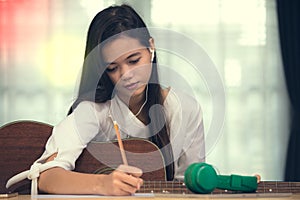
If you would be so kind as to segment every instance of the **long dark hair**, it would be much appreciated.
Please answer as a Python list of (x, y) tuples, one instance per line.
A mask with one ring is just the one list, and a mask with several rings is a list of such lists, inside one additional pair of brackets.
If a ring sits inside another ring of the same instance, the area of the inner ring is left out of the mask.
[[(146, 47), (150, 46), (149, 40), (151, 37), (146, 25), (134, 9), (127, 5), (122, 5), (120, 6), (112, 6), (105, 9), (98, 13), (91, 22), (88, 32), (85, 53), (85, 62), (82, 70), (82, 74), (80, 82), (78, 96), (69, 113), (83, 100), (90, 100), (98, 103), (102, 103), (113, 98), (113, 94), (114, 86), (107, 74), (104, 68), (100, 69), (102, 65), (100, 56), (99, 47), (109, 39), (119, 34), (125, 34), (130, 37), (137, 39), (140, 43)], [(144, 108), (141, 113), (142, 116), (146, 118), (149, 125), (150, 133), (156, 133), (155, 130), (159, 130), (158, 133), (150, 137), (149, 140), (156, 144), (161, 150), (166, 162), (167, 180), (172, 180), (174, 177), (174, 169), (172, 148), (170, 142), (169, 136), (165, 122), (165, 116), (162, 110), (154, 109), (153, 113), (149, 117), (149, 111), (152, 106), (157, 104), (162, 105), (164, 100), (162, 94), (162, 89), (158, 80), (158, 74), (156, 62), (156, 53), (154, 53), (151, 76), (148, 85), (148, 100)], [(130, 30), (135, 30), (134, 34), (130, 34)], [(162, 129), (160, 129), (162, 123), (164, 123)], [(101, 75), (100, 80), (99, 77), (99, 72)]]

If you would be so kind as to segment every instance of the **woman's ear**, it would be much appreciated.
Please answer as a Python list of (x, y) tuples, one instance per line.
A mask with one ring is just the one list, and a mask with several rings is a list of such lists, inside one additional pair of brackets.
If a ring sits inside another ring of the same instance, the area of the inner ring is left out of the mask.
[(150, 36), (149, 43), (149, 48), (151, 49), (150, 52), (151, 50), (154, 51), (155, 50), (154, 39), (151, 37)]

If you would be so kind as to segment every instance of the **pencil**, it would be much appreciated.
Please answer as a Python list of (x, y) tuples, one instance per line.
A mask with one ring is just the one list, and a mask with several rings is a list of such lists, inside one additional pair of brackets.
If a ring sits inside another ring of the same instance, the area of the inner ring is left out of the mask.
[(123, 142), (122, 142), (120, 134), (118, 125), (116, 121), (113, 121), (114, 124), (114, 128), (116, 133), (119, 146), (123, 162), (124, 165), (128, 165), (127, 159), (125, 153), (124, 147), (123, 146)]

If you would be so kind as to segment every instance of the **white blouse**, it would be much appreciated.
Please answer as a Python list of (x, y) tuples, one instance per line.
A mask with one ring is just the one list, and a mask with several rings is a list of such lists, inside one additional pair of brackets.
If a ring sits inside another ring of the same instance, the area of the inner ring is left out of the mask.
[[(52, 134), (49, 138), (46, 145), (45, 151), (39, 159), (34, 162), (30, 170), (21, 173), (11, 178), (7, 183), (7, 188), (19, 181), (27, 178), (32, 180), (32, 194), (37, 194), (37, 178), (41, 172), (49, 168), (58, 166), (68, 170), (74, 170), (76, 160), (91, 141), (99, 141), (103, 142), (107, 141), (116, 140), (116, 135), (113, 124), (113, 120), (118, 123), (121, 135), (121, 138), (135, 137), (142, 138), (148, 138), (150, 135), (147, 125), (145, 125), (132, 113), (124, 102), (119, 99), (117, 94), (113, 99), (104, 103), (97, 103), (86, 101), (80, 103), (73, 112), (60, 123), (53, 128)], [(205, 162), (205, 145), (203, 121), (202, 112), (200, 106), (196, 100), (190, 96), (184, 93), (170, 89), (170, 90), (164, 102), (163, 106), (155, 105), (150, 108), (150, 114), (152, 109), (163, 109), (165, 113), (167, 126), (173, 151), (175, 174), (175, 179), (182, 179), (185, 171), (188, 166), (195, 162)], [(52, 161), (45, 163), (45, 160), (55, 153), (57, 153), (56, 158)]]

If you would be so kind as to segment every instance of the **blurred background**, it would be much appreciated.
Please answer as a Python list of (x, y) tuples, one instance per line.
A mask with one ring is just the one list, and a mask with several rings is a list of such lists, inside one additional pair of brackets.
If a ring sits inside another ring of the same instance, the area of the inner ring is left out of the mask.
[[(275, 0), (187, 0), (183, 1), (165, 0), (105, 0), (0, 0), (0, 126), (12, 121), (23, 119), (41, 121), (54, 125), (60, 122), (65, 116), (76, 95), (76, 87), (83, 61), (86, 35), (89, 24), (96, 13), (109, 5), (127, 3), (134, 7), (143, 18), (148, 26), (166, 28), (182, 33), (200, 45), (214, 62), (225, 88), (225, 119), (220, 135), (216, 140), (215, 146), (207, 151), (207, 162), (216, 166), (220, 173), (226, 174), (235, 173), (250, 175), (257, 173), (261, 174), (263, 180), (283, 180), (289, 131), (289, 107), (280, 52), (278, 26)], [(204, 115), (205, 128), (210, 126), (212, 115), (211, 95), (219, 91), (208, 91), (204, 84), (190, 74), (191, 84), (202, 107)], [(183, 65), (178, 59), (163, 52), (158, 52), (158, 58), (165, 64), (172, 65)], [(167, 43), (175, 43), (181, 41), (174, 41), (170, 39)], [(167, 75), (161, 73), (162, 78)]]

